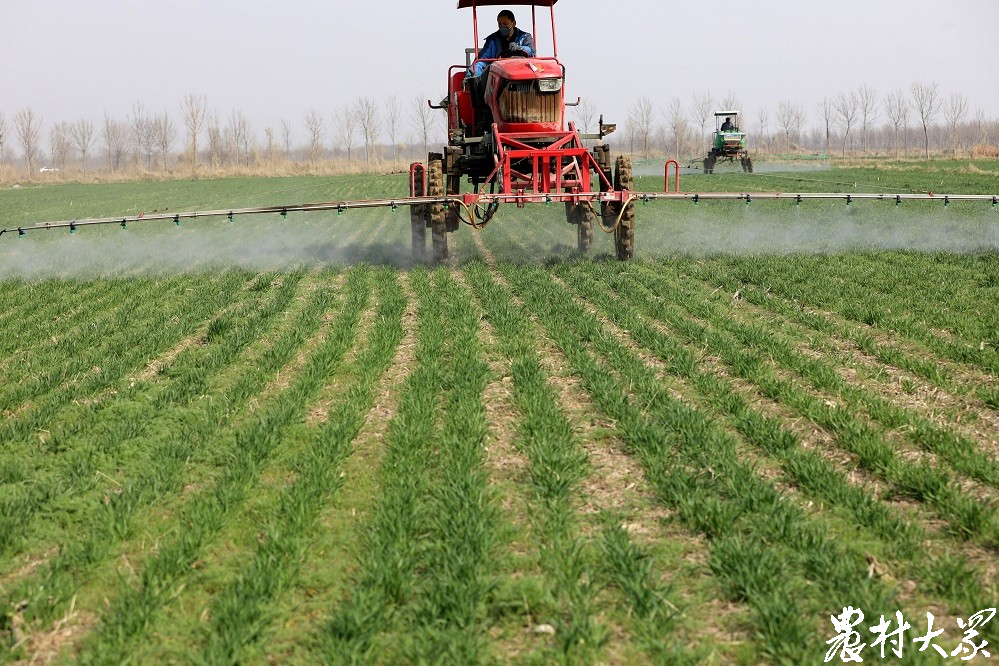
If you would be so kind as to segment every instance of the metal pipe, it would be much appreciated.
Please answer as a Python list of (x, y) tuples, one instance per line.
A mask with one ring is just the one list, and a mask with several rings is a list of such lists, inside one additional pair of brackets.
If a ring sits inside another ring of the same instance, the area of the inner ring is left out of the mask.
[(129, 222), (171, 220), (178, 225), (182, 219), (221, 217), (230, 218), (237, 215), (276, 214), (286, 217), (288, 212), (335, 211), (342, 213), (347, 210), (434, 204), (469, 206), (485, 204), (513, 203), (588, 202), (625, 203), (639, 199), (643, 201), (690, 201), (694, 203), (709, 200), (729, 201), (788, 200), (797, 204), (804, 200), (870, 200), (898, 202), (904, 201), (980, 201), (995, 205), (998, 195), (989, 194), (875, 193), (702, 192), (658, 192), (592, 191), (588, 192), (493, 193), (469, 193), (436, 197), (425, 196), (362, 200), (351, 200), (256, 207), (150, 214), (44, 222), (28, 226), (0, 229), (0, 235), (17, 232), (20, 237), (33, 230), (68, 228), (72, 231), (82, 227), (111, 224), (126, 226)]

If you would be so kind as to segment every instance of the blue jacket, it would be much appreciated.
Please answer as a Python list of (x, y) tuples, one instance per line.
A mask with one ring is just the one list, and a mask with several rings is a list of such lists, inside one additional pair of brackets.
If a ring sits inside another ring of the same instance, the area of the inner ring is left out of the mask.
[[(479, 52), (478, 59), (492, 59), (499, 58), (501, 53), (506, 50), (506, 45), (510, 42), (518, 43), (530, 57), (535, 57), (535, 47), (532, 35), (520, 29), (515, 27), (513, 35), (508, 43), (498, 30), (486, 37), (484, 46)], [(474, 76), (479, 77), (490, 63), (481, 61), (474, 64)]]

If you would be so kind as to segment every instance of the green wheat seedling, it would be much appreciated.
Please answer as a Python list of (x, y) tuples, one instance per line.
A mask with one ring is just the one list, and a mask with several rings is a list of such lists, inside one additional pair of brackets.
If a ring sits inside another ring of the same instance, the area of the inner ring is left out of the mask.
[(272, 616), (266, 608), (294, 582), (298, 566), (311, 540), (310, 535), (321, 507), (342, 485), (341, 466), (351, 451), (351, 444), (362, 427), (366, 413), (372, 406), (377, 385), (403, 335), (401, 319), (407, 301), (393, 275), (383, 271), (378, 275), (380, 297), (375, 319), (375, 328), (367, 339), (367, 345), (346, 373), (351, 383), (305, 450), (292, 462), (297, 474), (296, 482), (278, 498), (273, 520), (263, 528), (266, 536), (250, 563), (229, 586), (213, 598), (209, 609), (210, 625), (201, 658), (206, 663), (240, 663), (247, 646), (258, 641)]
[[(740, 534), (751, 542), (766, 543), (779, 552), (792, 576), (776, 576), (768, 590), (780, 590), (776, 597), (808, 599), (815, 612), (811, 617), (820, 617), (819, 609), (832, 599), (882, 609), (888, 609), (892, 593), (867, 577), (863, 555), (829, 538), (825, 531), (829, 528), (782, 498), (780, 494), (738, 458), (733, 440), (703, 416), (664, 394), (654, 373), (599, 326), (592, 316), (570, 301), (566, 294), (534, 270), (522, 269), (505, 273), (526, 303), (537, 311), (551, 337), (567, 355), (601, 408), (618, 421), (623, 436), (647, 469), (647, 476), (667, 503), (677, 509), (681, 518), (714, 540), (729, 534)], [(623, 377), (619, 380), (577, 344), (579, 340), (589, 340)], [(746, 599), (758, 614), (758, 628), (764, 628), (772, 593)], [(764, 651), (783, 656), (789, 648), (780, 633), (763, 637)], [(800, 612), (787, 618), (789, 622), (803, 623), (791, 635), (809, 635), (815, 628)], [(807, 592), (806, 580), (817, 586), (822, 595)], [(643, 405), (651, 416), (645, 418), (635, 404)], [(809, 646), (797, 645), (798, 654), (806, 654)]]
[[(157, 461), (127, 479), (118, 491), (91, 511), (90, 528), (68, 544), (34, 576), (19, 583), (11, 592), (11, 599), (28, 599), (26, 619), (46, 623), (61, 615), (62, 609), (77, 592), (93, 566), (101, 561), (112, 547), (131, 534), (136, 518), (144, 508), (181, 488), (185, 482), (185, 473), (198, 442), (208, 443), (202, 454), (217, 448), (228, 439), (223, 433), (242, 405), (285, 363), (306, 334), (316, 326), (321, 314), (331, 305), (331, 295), (324, 290), (315, 290), (308, 306), (276, 346), (285, 350), (283, 355), (271, 357), (272, 365), (244, 366), (240, 379), (218, 394), (219, 401), (198, 401), (215, 374), (237, 359), (239, 353), (286, 308), (295, 293), (296, 280), (289, 280), (272, 301), (261, 303), (251, 300), (252, 307), (244, 314), (238, 308), (228, 314), (241, 320), (241, 327), (221, 326), (230, 334), (212, 338), (204, 353), (192, 358), (186, 371), (177, 366), (178, 384), (187, 385), (188, 391), (176, 392), (170, 384), (161, 386), (152, 403), (166, 409), (143, 443), (149, 450), (149, 460)], [(197, 409), (184, 402), (197, 401)], [(176, 366), (188, 365), (179, 358)]]
[[(750, 442), (778, 461), (784, 471), (810, 496), (846, 508), (857, 523), (869, 529), (898, 553), (914, 553), (919, 549), (923, 538), (922, 530), (893, 516), (886, 506), (874, 499), (863, 489), (850, 484), (846, 477), (816, 453), (802, 450), (798, 438), (775, 418), (765, 416), (754, 410), (729, 382), (709, 371), (702, 371), (694, 353), (669, 332), (659, 330), (650, 321), (677, 321), (667, 304), (647, 290), (627, 285), (624, 280), (612, 275), (592, 275), (590, 271), (560, 271), (581, 294), (611, 316), (616, 324), (631, 334), (635, 340), (665, 363), (669, 372), (688, 381), (711, 406), (726, 415), (733, 427)], [(647, 313), (647, 318), (638, 313)]]
[[(683, 325), (690, 329), (690, 339), (711, 339), (714, 346), (727, 353), (726, 361), (737, 373), (760, 386), (766, 395), (791, 405), (813, 420), (837, 434), (840, 444), (857, 455), (862, 465), (898, 485), (899, 489), (916, 499), (928, 501), (947, 518), (958, 533), (995, 542), (999, 531), (993, 509), (980, 503), (963, 492), (945, 471), (925, 464), (913, 465), (905, 463), (879, 433), (848, 409), (829, 404), (819, 396), (803, 391), (792, 382), (780, 378), (761, 360), (760, 351), (799, 375), (817, 391), (828, 392), (841, 398), (856, 393), (827, 364), (808, 358), (796, 351), (777, 334), (757, 326), (738, 324), (679, 282), (668, 278), (677, 303), (714, 325), (710, 328), (690, 320)], [(659, 284), (663, 277), (639, 270), (644, 286), (651, 287), (653, 279)], [(738, 348), (736, 342), (758, 351), (754, 353)], [(979, 459), (979, 453), (965, 450), (970, 458)], [(987, 467), (975, 476), (988, 474)], [(914, 428), (919, 424), (907, 423)]]
[(348, 275), (346, 286), (347, 302), (328, 338), (307, 362), (290, 387), (278, 395), (236, 434), (227, 464), (211, 490), (194, 498), (181, 511), (178, 520), (182, 528), (176, 538), (165, 545), (145, 563), (136, 586), (123, 582), (120, 594), (97, 628), (84, 645), (84, 658), (95, 660), (120, 659), (134, 640), (148, 629), (158, 611), (168, 602), (176, 585), (190, 573), (191, 565), (208, 543), (223, 529), (231, 512), (244, 502), (261, 469), (281, 441), (285, 430), (302, 411), (309, 397), (317, 394), (327, 376), (336, 366), (353, 343), (361, 311), (367, 301), (369, 289), (367, 270), (356, 269)]
[[(139, 440), (148, 429), (155, 427), (158, 419), (167, 415), (168, 402), (159, 398), (170, 389), (161, 386), (150, 394), (145, 384), (132, 384), (117, 392), (114, 400), (102, 401), (85, 409), (79, 407), (62, 410), (63, 419), (55, 415), (47, 433), (48, 450), (30, 456), (39, 475), (25, 487), (17, 505), (0, 514), (1, 521), (5, 515), (16, 521), (22, 537), (31, 524), (32, 515), (52, 500), (69, 497), (77, 497), (89, 490), (101, 492), (94, 479), (97, 469), (115, 469), (121, 465), (120, 459), (123, 451), (135, 450), (141, 455), (142, 447), (130, 447), (134, 440)], [(217, 306), (229, 303), (239, 279), (232, 280), (220, 290), (218, 302), (205, 298), (205, 303)], [(15, 544), (15, 533), (12, 529), (7, 535), (7, 549)], [(248, 304), (247, 315), (260, 309), (260, 303)], [(151, 419), (146, 416), (152, 403), (156, 415)], [(293, 284), (286, 290), (286, 298), (291, 298)], [(190, 400), (199, 387), (191, 386)], [(30, 448), (25, 448), (25, 455), (29, 455)], [(196, 348), (189, 353), (198, 354)]]
[(382, 636), (400, 623), (412, 598), (416, 574), (418, 537), (425, 529), (427, 506), (426, 495), (432, 463), (431, 451), (437, 434), (438, 411), (445, 375), (445, 331), (442, 321), (442, 304), (425, 270), (417, 269), (410, 274), (409, 281), (417, 302), (417, 345), (415, 351), (417, 365), (404, 382), (398, 410), (389, 423), (384, 456), (379, 476), (380, 496), (373, 510), (358, 553), (359, 567), (350, 597), (332, 611), (330, 619), (317, 632), (313, 645), (317, 658), (327, 663), (367, 663)]
[(586, 456), (572, 430), (572, 426), (561, 411), (553, 388), (548, 382), (536, 350), (538, 343), (529, 320), (514, 303), (510, 294), (498, 284), (483, 263), (471, 263), (465, 267), (468, 282), (473, 286), (498, 339), (500, 350), (509, 360), (513, 382), (513, 400), (520, 412), (515, 445), (528, 457), (533, 500), (530, 511), (540, 541), (541, 563), (552, 588), (551, 593), (564, 609), (555, 623), (559, 640), (560, 658), (587, 661), (596, 657), (607, 639), (607, 631), (595, 617), (596, 593), (586, 545), (578, 533), (576, 508), (579, 485), (589, 472)]

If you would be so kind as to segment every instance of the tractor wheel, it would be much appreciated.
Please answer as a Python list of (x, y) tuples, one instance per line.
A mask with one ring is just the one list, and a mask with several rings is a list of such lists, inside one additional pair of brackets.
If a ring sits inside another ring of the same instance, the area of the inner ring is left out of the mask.
[[(634, 255), (634, 232), (635, 214), (634, 201), (624, 204), (624, 210), (615, 232), (615, 243), (616, 253), (619, 260), (631, 260)], [(617, 191), (633, 191), (633, 175), (630, 157), (626, 155), (621, 155), (616, 159), (614, 184)], [(622, 204), (618, 204), (615, 212), (620, 214), (620, 208)]]
[[(429, 212), (426, 205), (414, 205), (410, 207), (411, 224), (412, 246), (412, 257), (414, 261), (424, 261), (426, 254), (426, 231), (429, 221)], [(423, 179), (419, 179), (414, 185), (413, 196), (425, 196)]]
[(591, 248), (593, 241), (593, 228), (596, 215), (589, 205), (585, 204), (572, 204), (566, 203), (567, 218), (570, 224), (576, 225), (577, 229), (577, 245), (579, 253), (585, 253)]
[[(445, 208), (442, 203), (432, 203), (427, 205), (432, 233), (433, 258), (435, 262), (442, 263), (449, 258), (447, 238)], [(441, 159), (433, 159), (429, 161), (427, 172), (427, 196), (434, 197), (439, 197), (443, 195), (444, 182)]]

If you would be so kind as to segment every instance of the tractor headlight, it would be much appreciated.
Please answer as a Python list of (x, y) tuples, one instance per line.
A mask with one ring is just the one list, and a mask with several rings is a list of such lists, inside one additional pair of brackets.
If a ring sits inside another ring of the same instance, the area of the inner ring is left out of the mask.
[(547, 79), (538, 79), (538, 90), (543, 93), (548, 92), (557, 92), (561, 90), (562, 86), (562, 78), (549, 78)]

